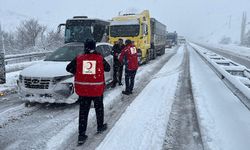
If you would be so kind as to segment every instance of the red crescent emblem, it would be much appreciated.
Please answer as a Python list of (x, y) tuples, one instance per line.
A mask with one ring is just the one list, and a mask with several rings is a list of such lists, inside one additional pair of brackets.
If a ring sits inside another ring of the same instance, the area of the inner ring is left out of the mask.
[(88, 69), (87, 67), (88, 70), (92, 68), (92, 63), (91, 62), (87, 62), (89, 65)]

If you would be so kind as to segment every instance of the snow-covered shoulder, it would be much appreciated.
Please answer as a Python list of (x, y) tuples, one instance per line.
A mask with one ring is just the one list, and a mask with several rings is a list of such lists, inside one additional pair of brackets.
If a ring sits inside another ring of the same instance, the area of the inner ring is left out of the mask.
[(111, 130), (104, 140), (97, 149), (107, 150), (114, 149), (126, 150), (131, 149), (129, 150), (136, 149), (134, 150), (142, 149), (140, 150), (153, 149), (161, 149), (163, 144), (167, 126), (169, 115), (171, 111), (171, 107), (174, 100), (175, 93), (178, 79), (180, 71), (179, 68), (181, 66), (184, 55), (184, 47), (182, 46), (175, 55), (171, 58), (169, 62), (164, 65), (162, 69), (158, 72), (154, 78), (136, 98), (132, 104), (128, 107), (126, 111), (117, 122)]
[(200, 126), (202, 137), (205, 149), (222, 150), (248, 150), (250, 146), (249, 142), (250, 136), (250, 112), (241, 102), (226, 86), (217, 76), (207, 65), (199, 56), (190, 46), (190, 66), (191, 80), (198, 118)]

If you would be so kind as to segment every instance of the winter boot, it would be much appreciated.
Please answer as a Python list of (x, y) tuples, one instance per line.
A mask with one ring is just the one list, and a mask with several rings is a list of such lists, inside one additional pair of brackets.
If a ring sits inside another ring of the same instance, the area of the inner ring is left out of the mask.
[(79, 146), (85, 143), (88, 137), (87, 135), (79, 135), (78, 138), (78, 146)]
[(99, 134), (106, 130), (107, 130), (107, 123), (105, 123), (105, 125), (104, 123), (102, 127), (98, 127), (97, 132), (97, 134)]
[(122, 91), (122, 94), (129, 95), (131, 93), (128, 91)]
[(111, 87), (111, 88), (115, 88), (116, 87), (116, 83), (118, 82), (113, 81)]

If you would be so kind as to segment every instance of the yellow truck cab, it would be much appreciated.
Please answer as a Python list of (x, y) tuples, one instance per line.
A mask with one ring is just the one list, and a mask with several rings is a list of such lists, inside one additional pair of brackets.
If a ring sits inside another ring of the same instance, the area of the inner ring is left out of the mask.
[(139, 14), (125, 14), (112, 18), (111, 23), (110, 21), (109, 37), (109, 41), (112, 45), (113, 44), (120, 39), (120, 38), (124, 40), (129, 39), (134, 42), (134, 44), (138, 50), (138, 54), (139, 64), (145, 63), (151, 59), (152, 59), (156, 58), (156, 54), (163, 54), (165, 51), (165, 45), (166, 37), (165, 39), (166, 33), (166, 26), (162, 24), (155, 19), (154, 18), (150, 18), (149, 11), (145, 10)]
[(138, 54), (139, 62), (141, 63), (146, 61), (147, 50), (150, 48), (150, 32), (151, 34), (150, 27), (150, 19), (149, 12), (150, 11), (146, 10), (139, 14), (124, 14), (120, 16), (112, 18), (112, 20), (110, 26), (110, 30), (109, 39), (111, 44), (113, 44), (120, 38), (124, 40), (129, 39), (134, 42), (134, 44), (138, 50)]

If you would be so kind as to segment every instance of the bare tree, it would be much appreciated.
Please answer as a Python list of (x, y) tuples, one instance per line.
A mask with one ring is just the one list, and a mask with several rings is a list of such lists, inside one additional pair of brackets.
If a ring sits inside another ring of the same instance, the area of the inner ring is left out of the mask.
[(23, 49), (29, 47), (36, 46), (36, 38), (38, 37), (39, 33), (41, 33), (43, 29), (43, 26), (38, 23), (38, 20), (32, 19), (28, 20), (26, 20), (21, 23), (17, 29), (17, 41), (21, 44), (21, 48)]
[(64, 42), (64, 38), (62, 34), (52, 30), (48, 32), (47, 37), (48, 44), (47, 47), (51, 48), (55, 48), (61, 46)]
[(41, 49), (46, 49), (47, 43), (47, 39), (46, 41), (47, 37), (46, 35), (47, 27), (48, 26), (41, 25), (42, 29), (38, 36), (36, 44), (37, 43), (38, 43), (37, 46), (43, 48)]

